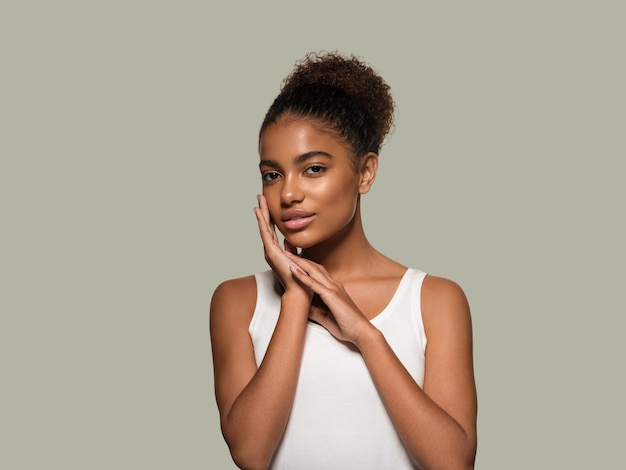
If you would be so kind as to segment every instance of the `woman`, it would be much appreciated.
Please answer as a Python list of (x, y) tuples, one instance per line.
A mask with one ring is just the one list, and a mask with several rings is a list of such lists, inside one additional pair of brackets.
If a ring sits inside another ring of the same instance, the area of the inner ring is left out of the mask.
[[(473, 374), (471, 321), (468, 304), (461, 288), (451, 281), (411, 269), (384, 256), (369, 243), (364, 232), (360, 210), (361, 196), (369, 191), (375, 180), (381, 146), (393, 123), (394, 103), (388, 86), (374, 70), (354, 56), (327, 53), (309, 55), (290, 73), (262, 123), (259, 139), (260, 169), (263, 191), (254, 210), (270, 271), (224, 282), (215, 291), (211, 302), (210, 323), (216, 396), (224, 436), (235, 462), (242, 468), (349, 469), (472, 468), (476, 450), (476, 394)], [(284, 235), (284, 246), (279, 245), (276, 228)]]

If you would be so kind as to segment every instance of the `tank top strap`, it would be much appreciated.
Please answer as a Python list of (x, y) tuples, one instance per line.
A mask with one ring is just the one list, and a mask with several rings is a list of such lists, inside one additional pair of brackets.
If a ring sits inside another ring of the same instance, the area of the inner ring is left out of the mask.
[(271, 270), (255, 273), (255, 278), (257, 289), (257, 296), (255, 309), (250, 322), (248, 330), (253, 342), (257, 366), (261, 363), (279, 317), (281, 301), (281, 296), (276, 292), (274, 274)]

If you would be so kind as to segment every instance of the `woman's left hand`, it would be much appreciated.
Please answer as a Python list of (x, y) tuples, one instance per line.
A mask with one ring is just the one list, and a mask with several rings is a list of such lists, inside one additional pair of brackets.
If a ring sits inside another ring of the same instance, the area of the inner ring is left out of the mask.
[(324, 305), (316, 305), (315, 300), (311, 305), (309, 319), (319, 324), (328, 330), (337, 339), (357, 344), (362, 334), (374, 327), (362, 313), (347, 293), (343, 285), (334, 279), (323, 266), (288, 252), (289, 257), (293, 262), (291, 269), (293, 275), (298, 281), (318, 295)]

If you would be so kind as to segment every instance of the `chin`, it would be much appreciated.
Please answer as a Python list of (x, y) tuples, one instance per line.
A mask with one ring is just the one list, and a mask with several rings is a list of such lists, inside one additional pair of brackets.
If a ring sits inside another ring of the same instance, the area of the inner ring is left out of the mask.
[(319, 240), (315, 240), (307, 239), (307, 237), (299, 237), (298, 234), (290, 234), (289, 236), (285, 236), (285, 238), (288, 242), (299, 250), (311, 248), (320, 242)]

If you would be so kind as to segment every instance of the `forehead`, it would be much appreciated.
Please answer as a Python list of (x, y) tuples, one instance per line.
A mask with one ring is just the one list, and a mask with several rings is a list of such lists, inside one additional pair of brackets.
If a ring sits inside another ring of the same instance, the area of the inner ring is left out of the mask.
[(283, 119), (268, 126), (261, 135), (259, 143), (259, 153), (262, 158), (293, 158), (311, 151), (322, 151), (337, 157), (345, 156), (350, 158), (350, 152), (347, 146), (331, 131), (319, 124), (308, 120)]

